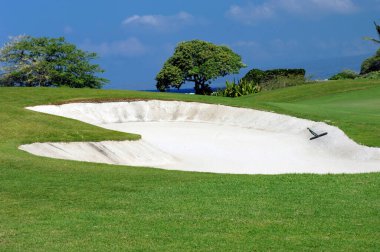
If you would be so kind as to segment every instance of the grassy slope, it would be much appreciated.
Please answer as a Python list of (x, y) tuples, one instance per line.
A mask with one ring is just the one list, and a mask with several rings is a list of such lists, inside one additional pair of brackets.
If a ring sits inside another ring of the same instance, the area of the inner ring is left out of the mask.
[(352, 138), (358, 142), (370, 146), (380, 146), (380, 137), (373, 136), (380, 136), (380, 86), (378, 82), (368, 81), (333, 81), (333, 82), (302, 86), (284, 89), (266, 93), (262, 93), (255, 97), (242, 97), (240, 100), (244, 105), (278, 112), (319, 121), (323, 121), (341, 128)]
[(378, 98), (380, 83), (335, 82), (275, 91), (238, 99), (117, 91), (59, 89), (26, 89), (0, 88), (0, 250), (84, 250), (249, 250), (377, 250), (380, 246), (380, 198), (380, 174), (338, 175), (297, 175), (263, 176), (228, 175), (182, 172), (126, 167), (58, 160), (32, 156), (16, 149), (19, 144), (37, 141), (68, 141), (114, 139), (135, 139), (139, 136), (108, 131), (76, 121), (28, 111), (22, 107), (85, 98), (153, 98), (190, 100), (266, 109), (314, 119), (329, 120), (340, 126), (354, 138), (371, 145), (380, 146)]

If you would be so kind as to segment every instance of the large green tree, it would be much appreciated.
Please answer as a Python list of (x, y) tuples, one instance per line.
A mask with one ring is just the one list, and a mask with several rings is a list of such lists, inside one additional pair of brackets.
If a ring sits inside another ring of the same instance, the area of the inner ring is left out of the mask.
[(76, 88), (81, 88), (85, 87), (94, 88), (100, 88), (109, 81), (96, 75), (105, 71), (96, 64), (92, 64), (89, 62), (97, 57), (96, 53), (91, 53), (80, 50), (76, 46), (65, 41), (64, 37), (58, 38), (50, 38), (44, 37), (36, 38), (29, 36), (20, 36), (11, 40), (0, 49), (0, 86), (66, 86)]
[(207, 42), (199, 40), (191, 40), (193, 41), (180, 42), (177, 46), (173, 55), (165, 62), (163, 67), (156, 77), (157, 82), (156, 86), (158, 90), (163, 91), (171, 87), (179, 89), (186, 81), (194, 82), (195, 94), (211, 94), (210, 82), (216, 78), (225, 76), (229, 74), (238, 73), (241, 68), (246, 66), (242, 62), (241, 57), (226, 46), (220, 46)]
[[(379, 48), (374, 56), (367, 59), (362, 63), (361, 68), (360, 74), (367, 74), (371, 72), (378, 71), (380, 71), (380, 50)], [(378, 34), (378, 35), (380, 39), (380, 26), (375, 23), (377, 22), (374, 22), (376, 30)], [(370, 40), (376, 43), (380, 44), (380, 40), (379, 40), (372, 38), (367, 37), (364, 39)]]
[(361, 68), (360, 74), (367, 74), (371, 72), (378, 71), (380, 71), (380, 49), (378, 49), (375, 55), (363, 61)]

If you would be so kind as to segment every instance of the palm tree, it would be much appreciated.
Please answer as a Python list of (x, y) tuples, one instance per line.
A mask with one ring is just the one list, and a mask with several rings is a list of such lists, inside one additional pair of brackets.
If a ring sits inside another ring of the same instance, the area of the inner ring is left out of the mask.
[[(375, 38), (365, 37), (366, 40), (368, 40), (372, 41), (376, 43), (380, 43), (380, 40), (374, 39)], [(380, 26), (375, 23), (377, 22), (374, 22), (376, 29), (379, 37), (380, 39)]]

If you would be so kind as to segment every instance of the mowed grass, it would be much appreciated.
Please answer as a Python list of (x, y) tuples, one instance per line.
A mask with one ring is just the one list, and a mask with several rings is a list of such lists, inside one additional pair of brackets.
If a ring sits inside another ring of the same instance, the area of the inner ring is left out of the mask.
[(88, 141), (136, 139), (140, 136), (105, 130), (73, 120), (24, 110), (24, 106), (88, 99), (112, 100), (117, 99), (156, 99), (197, 101), (271, 110), (316, 120), (325, 120), (340, 127), (354, 139), (373, 146), (380, 146), (379, 92), (380, 82), (362, 81), (345, 82), (341, 81), (308, 85), (261, 93), (257, 95), (237, 99), (124, 91), (32, 88), (0, 88), (0, 250), (5, 251), (126, 251), (261, 251), (265, 250), (354, 251), (377, 251), (380, 247), (380, 173), (348, 175), (282, 175), (272, 176), (212, 174), (161, 170), (159, 169), (118, 166), (59, 160), (34, 156), (16, 149), (22, 143), (53, 141)]
[(367, 81), (369, 80), (359, 81), (331, 81), (327, 83), (322, 83), (289, 88), (277, 90), (271, 92), (261, 93), (255, 97), (243, 97), (239, 100), (247, 106), (255, 107), (287, 114), (318, 121), (322, 121), (340, 128), (349, 136), (357, 142), (369, 146), (380, 146), (380, 89), (379, 82)]

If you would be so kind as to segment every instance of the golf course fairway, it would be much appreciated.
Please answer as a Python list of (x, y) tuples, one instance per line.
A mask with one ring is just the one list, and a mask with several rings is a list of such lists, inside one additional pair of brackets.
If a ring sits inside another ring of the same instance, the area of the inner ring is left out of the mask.
[(371, 147), (380, 147), (380, 82), (368, 80), (349, 81), (331, 81), (270, 91), (239, 98), (228, 98), (130, 91), (57, 88), (0, 88), (0, 247), (0, 251), (87, 251), (91, 250), (108, 251), (132, 250), (149, 251), (252, 251), (275, 250), (346, 251), (376, 251), (380, 246), (380, 176), (379, 172), (352, 174), (297, 174), (263, 175), (225, 174), (168, 170), (143, 167), (125, 166), (57, 159), (37, 156), (18, 149), (22, 145), (35, 143), (60, 142), (139, 141), (141, 135), (110, 130), (76, 120), (32, 111), (24, 108), (42, 105), (56, 105), (72, 103), (121, 102), (156, 100), (193, 102), (270, 111), (337, 127), (356, 143)]

